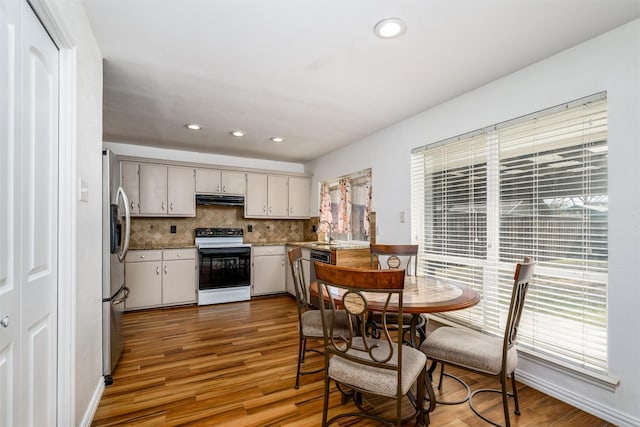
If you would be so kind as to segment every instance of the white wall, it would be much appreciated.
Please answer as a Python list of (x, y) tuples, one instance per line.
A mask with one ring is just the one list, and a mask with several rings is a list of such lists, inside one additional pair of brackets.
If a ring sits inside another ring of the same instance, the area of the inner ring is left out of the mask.
[[(59, 364), (59, 406), (58, 425), (89, 425), (103, 389), (102, 365), (101, 238), (102, 208), (102, 58), (81, 2), (65, 0), (32, 0), (34, 8), (61, 51), (60, 164), (59, 176), (61, 217), (59, 262), (61, 272), (58, 286), (60, 295), (59, 312), (60, 323), (59, 338), (61, 360)], [(89, 190), (89, 202), (78, 202), (77, 182), (80, 177), (87, 182)]]
[(162, 160), (168, 160), (185, 162), (202, 163), (211, 165), (237, 167), (251, 169), (261, 169), (295, 173), (300, 173), (304, 172), (304, 164), (300, 163), (285, 162), (214, 154), (159, 148), (153, 147), (109, 142), (105, 142), (104, 147), (110, 149), (115, 153), (120, 155), (147, 158)]
[[(377, 212), (378, 242), (397, 243), (411, 241), (410, 220), (400, 224), (400, 210), (410, 214), (410, 149), (605, 90), (608, 94), (609, 122), (609, 355), (610, 375), (620, 379), (620, 386), (613, 392), (522, 358), (519, 364), (520, 378), (532, 385), (619, 425), (640, 425), (640, 332), (640, 286), (637, 279), (640, 266), (640, 122), (640, 19), (631, 23), (437, 106), (344, 148), (307, 164), (306, 171), (313, 174), (313, 189), (320, 181), (372, 167), (373, 210)], [(318, 212), (317, 200), (312, 200), (312, 212)]]

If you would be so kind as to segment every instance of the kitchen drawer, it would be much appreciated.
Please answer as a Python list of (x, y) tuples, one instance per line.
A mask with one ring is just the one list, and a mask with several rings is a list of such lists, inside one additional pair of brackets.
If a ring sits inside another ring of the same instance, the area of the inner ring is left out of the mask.
[(253, 256), (276, 255), (286, 255), (286, 246), (282, 245), (276, 246), (256, 246), (252, 247), (253, 252)]
[(125, 262), (133, 262), (156, 261), (162, 261), (162, 250), (132, 250), (127, 253), (125, 260)]
[(163, 250), (163, 260), (171, 260), (192, 259), (196, 259), (196, 250), (191, 248), (187, 249), (179, 249)]

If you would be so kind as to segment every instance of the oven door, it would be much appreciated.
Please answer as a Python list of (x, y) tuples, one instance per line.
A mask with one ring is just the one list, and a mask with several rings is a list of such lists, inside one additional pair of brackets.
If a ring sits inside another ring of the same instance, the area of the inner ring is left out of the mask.
[(214, 289), (218, 289), (250, 285), (250, 273), (251, 251), (250, 247), (229, 247), (225, 248), (199, 248), (199, 291)]

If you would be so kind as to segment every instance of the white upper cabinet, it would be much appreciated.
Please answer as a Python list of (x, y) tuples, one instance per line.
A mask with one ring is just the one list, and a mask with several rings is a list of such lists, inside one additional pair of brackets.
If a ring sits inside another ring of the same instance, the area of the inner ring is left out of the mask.
[(195, 216), (195, 174), (194, 169), (185, 167), (175, 167), (169, 166), (167, 169), (167, 192), (168, 214), (180, 216)]
[(245, 217), (301, 218), (309, 218), (310, 185), (310, 179), (305, 177), (292, 177), (284, 175), (271, 175), (255, 173), (248, 173), (247, 178), (247, 193), (245, 203)]
[(311, 179), (304, 177), (289, 177), (288, 197), (289, 209), (289, 217), (306, 218), (310, 218), (310, 195)]
[(213, 169), (206, 169), (196, 168), (196, 194), (213, 194), (220, 193), (222, 189), (221, 178), (221, 171)]
[(280, 217), (287, 217), (289, 204), (288, 203), (288, 182), (289, 178), (287, 176), (273, 175), (268, 175), (268, 186), (267, 190), (268, 196), (268, 210), (269, 216)]
[(224, 194), (241, 195), (246, 195), (246, 175), (244, 172), (226, 171), (222, 171), (221, 177), (222, 183), (222, 191)]
[(268, 200), (267, 187), (268, 183), (266, 174), (259, 174), (249, 173), (247, 176), (247, 184), (245, 204), (245, 217), (264, 217), (268, 216)]
[(145, 215), (167, 215), (167, 166), (162, 165), (141, 163), (139, 171), (140, 207), (140, 214)]
[(130, 205), (130, 211), (133, 216), (139, 214), (139, 204), (139, 163), (135, 162), (121, 162), (121, 185), (123, 189), (128, 197)]
[(241, 195), (245, 195), (246, 191), (246, 178), (244, 172), (199, 168), (196, 171), (196, 194), (218, 194)]
[[(136, 213), (142, 216), (195, 216), (195, 173), (193, 168), (177, 166), (170, 166), (146, 163), (139, 163), (139, 194), (139, 208)], [(134, 188), (133, 177), (134, 163), (124, 166), (127, 162), (123, 162), (122, 166), (123, 184), (125, 179), (125, 169), (131, 183), (125, 188)]]

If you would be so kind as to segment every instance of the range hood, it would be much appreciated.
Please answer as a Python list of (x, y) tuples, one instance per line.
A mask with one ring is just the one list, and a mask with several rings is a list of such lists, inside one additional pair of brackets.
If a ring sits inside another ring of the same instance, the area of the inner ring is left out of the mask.
[(244, 206), (244, 196), (236, 195), (210, 194), (196, 194), (196, 205), (216, 205), (239, 206)]

